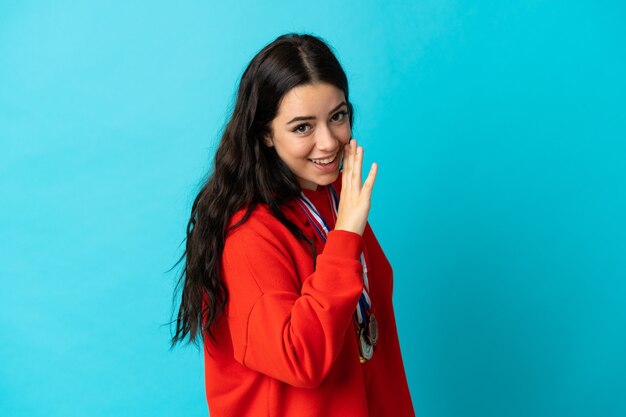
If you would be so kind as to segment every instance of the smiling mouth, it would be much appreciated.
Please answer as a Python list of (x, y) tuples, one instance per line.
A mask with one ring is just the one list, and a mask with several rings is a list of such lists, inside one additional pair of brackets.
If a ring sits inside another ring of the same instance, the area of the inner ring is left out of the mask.
[(318, 165), (323, 166), (329, 165), (333, 163), (336, 159), (338, 156), (339, 152), (337, 152), (334, 156), (329, 158), (317, 160), (309, 159), (308, 160)]

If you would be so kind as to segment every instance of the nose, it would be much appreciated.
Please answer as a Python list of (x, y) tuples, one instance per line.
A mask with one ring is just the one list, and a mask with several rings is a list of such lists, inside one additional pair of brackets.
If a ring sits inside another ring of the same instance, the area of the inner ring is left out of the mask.
[(316, 142), (317, 148), (321, 151), (328, 153), (334, 152), (340, 145), (340, 140), (332, 130), (327, 126), (323, 128), (318, 130), (318, 136)]

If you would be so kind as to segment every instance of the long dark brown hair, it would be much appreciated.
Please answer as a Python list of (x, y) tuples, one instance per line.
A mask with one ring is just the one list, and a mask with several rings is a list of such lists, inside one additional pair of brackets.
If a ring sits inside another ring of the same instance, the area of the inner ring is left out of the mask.
[(239, 210), (247, 206), (244, 217), (233, 228), (245, 222), (257, 204), (266, 204), (273, 215), (299, 239), (307, 241), (312, 249), (312, 258), (316, 257), (314, 243), (280, 211), (280, 205), (300, 194), (300, 186), (295, 176), (277, 155), (275, 148), (266, 146), (262, 138), (271, 133), (271, 122), (276, 116), (281, 99), (291, 89), (298, 86), (320, 82), (330, 83), (343, 91), (347, 103), (350, 126), (353, 121), (353, 107), (349, 100), (347, 78), (340, 64), (328, 45), (321, 39), (312, 35), (291, 33), (280, 36), (257, 53), (245, 70), (240, 81), (234, 110), (226, 126), (214, 158), (213, 170), (193, 202), (186, 232), (186, 249), (176, 265), (184, 260), (184, 265), (174, 291), (174, 301), (182, 289), (182, 295), (176, 319), (176, 328), (171, 340), (171, 348), (188, 337), (196, 345), (199, 332), (204, 343), (206, 333), (215, 344), (211, 326), (224, 310), (228, 299), (227, 289), (219, 272), (221, 258), (231, 216)]

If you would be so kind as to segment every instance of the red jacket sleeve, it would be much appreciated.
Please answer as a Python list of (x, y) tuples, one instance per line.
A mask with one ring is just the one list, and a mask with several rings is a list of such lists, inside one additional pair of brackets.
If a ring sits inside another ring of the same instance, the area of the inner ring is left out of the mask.
[(343, 345), (346, 332), (363, 288), (362, 279), (362, 266), (359, 260), (363, 247), (363, 238), (359, 234), (341, 230), (330, 230), (324, 250), (317, 258), (316, 269), (309, 277), (298, 277), (293, 261), (270, 226), (252, 215), (246, 223), (236, 229), (227, 237), (222, 259), (223, 275), (229, 292), (228, 319), (235, 359), (247, 367), (297, 387), (313, 388), (319, 385), (329, 372)]

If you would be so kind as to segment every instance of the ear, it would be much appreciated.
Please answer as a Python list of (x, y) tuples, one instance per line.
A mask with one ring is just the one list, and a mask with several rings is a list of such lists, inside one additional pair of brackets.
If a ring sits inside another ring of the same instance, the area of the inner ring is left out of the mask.
[(265, 134), (263, 138), (265, 145), (269, 147), (274, 147), (273, 140), (270, 134)]

